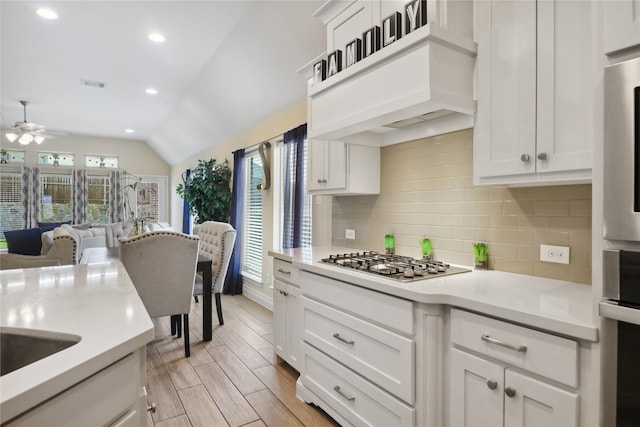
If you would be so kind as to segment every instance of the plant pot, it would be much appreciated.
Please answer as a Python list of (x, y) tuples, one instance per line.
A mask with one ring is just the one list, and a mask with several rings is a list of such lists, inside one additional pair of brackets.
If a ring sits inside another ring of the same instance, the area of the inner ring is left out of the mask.
[(428, 261), (432, 261), (433, 259), (433, 254), (423, 254), (422, 258), (424, 259), (422, 260)]
[(488, 261), (486, 260), (482, 261), (476, 260), (474, 260), (474, 268), (477, 270), (487, 270), (488, 268)]

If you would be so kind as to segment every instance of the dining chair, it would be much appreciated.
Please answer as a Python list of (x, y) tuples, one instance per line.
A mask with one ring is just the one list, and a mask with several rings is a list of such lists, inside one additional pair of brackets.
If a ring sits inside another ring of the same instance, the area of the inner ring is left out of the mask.
[[(221, 303), (221, 294), (235, 242), (236, 236), (236, 231), (230, 224), (221, 222), (207, 221), (201, 224), (195, 225), (193, 230), (193, 234), (199, 237), (201, 242), (200, 251), (200, 255), (212, 260), (212, 292), (215, 296), (216, 308), (220, 325), (224, 325)], [(194, 291), (194, 297), (198, 302), (197, 295), (203, 294), (203, 283), (202, 276), (196, 275)]]
[(154, 231), (141, 234), (131, 238), (119, 237), (120, 249), (120, 259), (124, 265), (150, 317), (171, 316), (172, 334), (177, 334), (178, 339), (184, 330), (184, 349), (186, 358), (190, 356), (189, 332), (189, 315), (196, 271), (200, 241), (198, 237), (171, 231)]

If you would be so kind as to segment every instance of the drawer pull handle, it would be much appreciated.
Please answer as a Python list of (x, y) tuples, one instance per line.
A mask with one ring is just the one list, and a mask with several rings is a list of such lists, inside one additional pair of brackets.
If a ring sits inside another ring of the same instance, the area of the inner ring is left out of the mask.
[(278, 273), (279, 271), (280, 273), (290, 275), (291, 273), (292, 272), (288, 271), (282, 269), (278, 269)]
[(335, 385), (333, 389), (341, 396), (345, 399), (349, 401), (355, 401), (355, 397), (353, 396), (348, 396), (342, 391), (338, 385)]
[(509, 397), (512, 398), (516, 395), (516, 391), (515, 389), (511, 387), (507, 387), (505, 390), (505, 394)]
[(495, 390), (497, 387), (497, 382), (494, 380), (488, 380), (486, 384), (490, 390)]
[(483, 341), (516, 351), (522, 353), (526, 353), (527, 349), (527, 347), (523, 345), (519, 345), (517, 346), (506, 343), (491, 337), (487, 334), (483, 334), (481, 337), (482, 341)]
[(349, 345), (354, 345), (355, 342), (353, 340), (349, 340), (342, 337), (341, 337), (339, 333), (334, 333), (333, 336), (336, 339), (340, 341)]

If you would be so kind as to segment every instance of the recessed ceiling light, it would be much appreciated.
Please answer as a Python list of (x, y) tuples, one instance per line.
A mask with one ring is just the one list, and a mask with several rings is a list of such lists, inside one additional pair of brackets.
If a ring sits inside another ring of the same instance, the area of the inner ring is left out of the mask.
[(58, 18), (58, 14), (52, 10), (44, 8), (40, 8), (36, 10), (36, 13), (41, 17), (50, 20), (54, 20)]
[(151, 95), (155, 95), (159, 92), (154, 88), (148, 88), (144, 91), (148, 94)]
[(150, 33), (149, 36), (148, 36), (150, 40), (155, 42), (157, 43), (161, 43), (165, 42), (165, 38), (162, 34), (158, 33)]
[(134, 131), (133, 129), (132, 129), (125, 129), (125, 132), (130, 134), (135, 132)]

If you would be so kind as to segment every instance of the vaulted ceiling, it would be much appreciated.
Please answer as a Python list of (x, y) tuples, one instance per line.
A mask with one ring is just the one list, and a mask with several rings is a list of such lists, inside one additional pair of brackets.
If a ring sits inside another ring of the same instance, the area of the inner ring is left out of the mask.
[[(306, 92), (306, 82), (296, 71), (325, 50), (323, 25), (311, 15), (324, 1), (239, 1), (64, 1), (42, 2), (4, 0), (0, 2), (1, 124), (4, 129), (24, 119), (20, 100), (28, 100), (27, 119), (59, 133), (104, 136), (145, 141), (169, 163), (174, 164), (225, 139), (267, 117), (304, 99)], [(45, 6), (58, 14), (58, 19), (46, 20), (36, 14), (36, 9)], [(153, 43), (147, 36), (154, 32), (162, 33), (167, 40), (163, 43)], [(104, 83), (104, 88), (82, 85), (83, 80)], [(157, 89), (155, 96), (145, 93), (147, 88)], [(8, 140), (2, 139), (2, 146), (8, 146)]]

